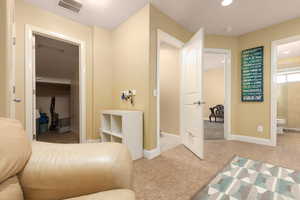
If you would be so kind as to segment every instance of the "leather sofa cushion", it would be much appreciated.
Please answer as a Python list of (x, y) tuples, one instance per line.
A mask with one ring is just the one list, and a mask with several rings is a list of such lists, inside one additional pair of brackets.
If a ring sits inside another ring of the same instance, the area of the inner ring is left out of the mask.
[(17, 177), (15, 176), (8, 179), (2, 183), (0, 185), (0, 200), (23, 200), (23, 193), (21, 188)]
[(133, 191), (126, 189), (120, 189), (118, 190), (112, 190), (98, 193), (87, 195), (82, 196), (74, 198), (68, 199), (65, 200), (135, 200), (135, 194)]
[(57, 144), (38, 142), (32, 142), (32, 153), (31, 157), (23, 171), (20, 173), (19, 178), (24, 194), (26, 200), (59, 200), (78, 196), (88, 194), (115, 189), (130, 189), (132, 182), (132, 162), (130, 154), (126, 146), (117, 143), (71, 144)]
[(18, 173), (23, 169), (31, 154), (31, 145), (29, 139), (26, 134), (19, 121), (4, 118), (0, 118), (0, 185), (4, 181), (10, 177), (14, 176)]

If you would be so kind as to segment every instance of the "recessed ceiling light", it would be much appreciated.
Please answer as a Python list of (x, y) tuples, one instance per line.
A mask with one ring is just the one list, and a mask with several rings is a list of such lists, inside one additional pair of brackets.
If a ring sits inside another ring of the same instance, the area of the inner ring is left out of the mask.
[(233, 0), (223, 0), (221, 4), (223, 4), (221, 5), (225, 7), (231, 5), (233, 2)]
[(225, 64), (225, 59), (220, 62), (223, 64)]

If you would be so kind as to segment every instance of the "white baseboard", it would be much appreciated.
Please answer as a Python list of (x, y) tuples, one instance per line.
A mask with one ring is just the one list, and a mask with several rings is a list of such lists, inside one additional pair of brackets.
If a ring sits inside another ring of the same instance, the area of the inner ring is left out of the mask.
[(179, 138), (181, 136), (179, 135), (165, 132), (162, 132), (159, 134), (173, 137)]
[(144, 157), (150, 160), (160, 155), (160, 147), (150, 150), (145, 150), (144, 148)]
[(99, 143), (102, 141), (99, 139), (88, 139), (87, 138), (86, 143)]
[(257, 137), (246, 136), (230, 134), (228, 138), (228, 140), (232, 140), (244, 142), (258, 144), (260, 145), (275, 146), (272, 142), (271, 139), (255, 138)]

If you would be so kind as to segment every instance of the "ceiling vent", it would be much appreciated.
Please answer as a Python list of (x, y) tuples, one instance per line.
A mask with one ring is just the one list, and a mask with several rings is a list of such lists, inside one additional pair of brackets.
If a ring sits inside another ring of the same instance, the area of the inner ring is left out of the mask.
[(60, 6), (73, 12), (79, 13), (80, 9), (81, 11), (82, 6), (81, 2), (80, 2), (77, 0), (60, 0), (58, 4)]

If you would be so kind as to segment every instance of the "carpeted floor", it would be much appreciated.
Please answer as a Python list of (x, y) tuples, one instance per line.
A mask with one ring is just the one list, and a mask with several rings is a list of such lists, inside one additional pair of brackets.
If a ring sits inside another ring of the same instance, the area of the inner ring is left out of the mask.
[(205, 185), (231, 160), (234, 155), (237, 155), (251, 159), (263, 161), (276, 165), (293, 169), (300, 170), (300, 133), (289, 133), (278, 137), (278, 144), (277, 148), (265, 146), (233, 141), (218, 140), (205, 142), (205, 160), (200, 160), (182, 145), (167, 151), (157, 158), (150, 160), (142, 159), (134, 162), (134, 189), (136, 192), (137, 200), (188, 200), (201, 188)]

